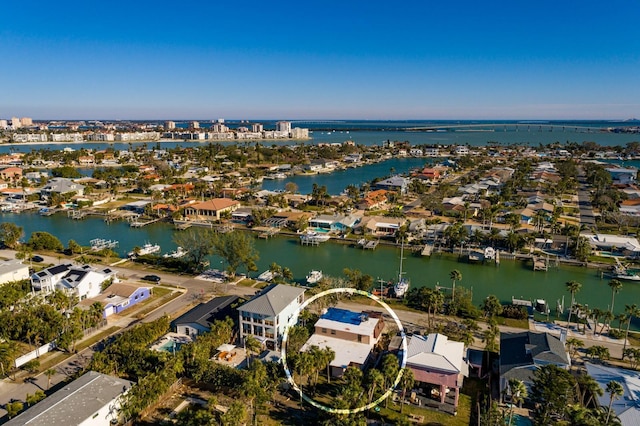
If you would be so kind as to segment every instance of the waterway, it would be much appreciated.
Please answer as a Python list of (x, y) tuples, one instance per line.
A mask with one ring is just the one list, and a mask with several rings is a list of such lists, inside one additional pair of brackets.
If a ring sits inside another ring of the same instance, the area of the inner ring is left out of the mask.
[[(577, 302), (606, 310), (611, 302), (611, 291), (607, 284), (608, 278), (603, 278), (593, 269), (566, 266), (552, 267), (547, 272), (533, 271), (530, 263), (503, 260), (499, 266), (484, 264), (469, 264), (454, 257), (435, 255), (431, 258), (421, 257), (405, 252), (403, 269), (413, 286), (451, 286), (449, 275), (454, 268), (462, 272), (463, 279), (456, 285), (472, 289), (474, 303), (478, 306), (487, 295), (494, 294), (504, 302), (510, 302), (512, 297), (530, 300), (541, 298), (546, 299), (554, 316), (556, 301), (564, 297), (566, 308), (571, 298), (565, 287), (566, 281), (575, 280), (582, 284), (582, 289), (577, 295)], [(341, 276), (344, 268), (357, 269), (378, 279), (394, 280), (399, 274), (400, 252), (399, 247), (381, 246), (374, 250), (364, 250), (345, 244), (328, 242), (316, 247), (301, 246), (298, 240), (280, 236), (267, 241), (255, 238), (255, 246), (259, 253), (258, 270), (249, 276), (256, 276), (274, 262), (291, 269), (295, 280), (301, 282), (310, 270), (318, 269), (331, 276)], [(160, 244), (163, 254), (176, 248), (173, 237), (178, 231), (168, 224), (159, 223), (140, 228), (130, 228), (126, 222), (105, 223), (101, 218), (89, 217), (82, 220), (72, 220), (61, 214), (45, 217), (32, 213), (1, 213), (0, 222), (12, 222), (24, 228), (25, 240), (35, 231), (47, 231), (59, 238), (66, 245), (71, 238), (82, 245), (89, 245), (89, 239), (100, 238), (118, 240), (120, 245), (115, 249), (122, 257), (135, 246), (140, 246), (147, 242)], [(625, 282), (615, 301), (616, 312), (622, 312), (625, 304), (640, 303), (640, 282)], [(224, 266), (219, 258), (210, 257), (212, 268)]]

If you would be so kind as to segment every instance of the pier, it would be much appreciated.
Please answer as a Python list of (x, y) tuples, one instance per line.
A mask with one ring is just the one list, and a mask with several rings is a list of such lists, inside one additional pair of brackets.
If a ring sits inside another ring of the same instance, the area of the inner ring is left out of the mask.
[(369, 241), (363, 238), (358, 241), (357, 244), (359, 246), (364, 250), (367, 249), (373, 250), (378, 246), (379, 242), (379, 240), (371, 240)]
[(255, 226), (254, 231), (258, 232), (258, 238), (261, 238), (266, 240), (276, 235), (280, 232), (280, 228), (268, 227), (256, 227)]
[(163, 219), (161, 218), (155, 218), (157, 219), (153, 219), (146, 221), (142, 221), (134, 220), (130, 222), (130, 227), (136, 228), (140, 228), (150, 224), (155, 223)]
[(97, 239), (92, 239), (94, 240), (90, 240), (91, 250), (94, 251), (99, 251), (105, 249), (112, 249), (118, 246), (119, 242), (115, 240)]
[(68, 217), (75, 220), (79, 220), (84, 219), (87, 215), (87, 213), (83, 211), (75, 210), (71, 210), (67, 212), (67, 217)]
[(533, 263), (533, 267), (534, 271), (547, 271), (548, 269), (548, 264), (546, 259), (542, 258), (534, 258)]
[(431, 255), (433, 251), (433, 247), (432, 245), (426, 244), (422, 250), (421, 253), (422, 256), (431, 256)]

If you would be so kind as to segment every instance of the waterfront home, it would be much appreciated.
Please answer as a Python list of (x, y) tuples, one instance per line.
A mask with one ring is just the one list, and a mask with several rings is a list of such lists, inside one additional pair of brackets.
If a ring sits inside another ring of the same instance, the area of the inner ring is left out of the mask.
[(563, 342), (557, 337), (548, 333), (540, 333), (529, 331), (518, 333), (500, 333), (500, 357), (499, 361), (500, 381), (500, 395), (507, 395), (508, 381), (513, 378), (520, 380), (530, 389), (532, 385), (534, 374), (537, 368), (544, 365), (553, 364), (567, 371), (571, 365), (571, 360)]
[(394, 176), (387, 179), (377, 182), (373, 185), (374, 189), (385, 189), (385, 190), (398, 192), (401, 194), (406, 194), (409, 182), (409, 179), (405, 178), (401, 176)]
[(406, 366), (412, 371), (418, 386), (424, 389), (426, 394), (439, 398), (440, 403), (444, 403), (447, 396), (452, 391), (454, 409), (458, 407), (459, 394), (464, 378), (468, 377), (469, 371), (468, 365), (465, 359), (465, 348), (463, 343), (449, 340), (447, 336), (437, 333), (432, 333), (427, 336), (414, 335), (410, 337), (407, 349), (407, 361)]
[(54, 194), (64, 195), (65, 194), (74, 193), (77, 195), (84, 195), (84, 186), (70, 179), (57, 177), (59, 178), (51, 178), (46, 185), (42, 188), (40, 192), (43, 199), (48, 199)]
[(453, 152), (454, 155), (458, 156), (462, 156), (469, 155), (470, 152), (468, 147), (464, 146), (456, 146)]
[(4, 180), (11, 181), (16, 181), (21, 179), (23, 175), (23, 172), (21, 168), (17, 167), (8, 167), (1, 170), (0, 171), (0, 178)]
[(637, 174), (638, 170), (634, 168), (629, 168), (613, 167), (611, 168), (606, 168), (606, 171), (611, 175), (614, 185), (618, 184), (623, 185), (632, 184), (636, 182)]
[(15, 259), (11, 259), (0, 262), (0, 285), (8, 283), (13, 282), (29, 279), (29, 269), (28, 265), (23, 264), (21, 260)]
[(273, 284), (264, 289), (251, 299), (238, 308), (239, 314), (239, 331), (242, 342), (248, 336), (253, 336), (270, 350), (279, 350), (283, 334), (304, 300), (304, 288), (280, 284)]
[(421, 240), (426, 236), (427, 228), (426, 222), (424, 218), (418, 218), (420, 219), (411, 220), (407, 229), (410, 235), (410, 239), (416, 239)]
[(310, 195), (306, 194), (297, 194), (285, 193), (283, 196), (288, 206), (295, 208), (296, 208), (301, 205), (306, 203), (312, 199)]
[(306, 164), (303, 165), (303, 170), (307, 172), (314, 172), (318, 173), (324, 169), (324, 164), (325, 164), (323, 160), (313, 159), (310, 163)]
[(120, 417), (119, 412), (123, 397), (134, 383), (127, 380), (93, 371), (89, 371), (77, 379), (69, 383), (7, 422), (6, 426), (30, 425), (35, 426), (68, 425), (80, 425), (107, 426), (120, 423)]
[(231, 216), (231, 220), (236, 223), (247, 224), (252, 221), (252, 209), (247, 207), (242, 207), (244, 208), (239, 208), (233, 212)]
[(441, 177), (441, 168), (436, 168), (428, 167), (423, 169), (418, 173), (416, 173), (413, 177), (423, 180), (428, 180), (426, 181), (434, 182), (438, 181)]
[(425, 148), (424, 151), (424, 156), (429, 157), (437, 157), (441, 156), (440, 149), (435, 147), (430, 147), (432, 148)]
[(614, 251), (614, 250), (621, 251), (626, 256), (636, 256), (640, 255), (640, 243), (636, 237), (631, 237), (609, 234), (581, 234), (581, 237), (586, 238), (591, 247), (597, 250)]
[(343, 162), (346, 163), (359, 163), (363, 160), (363, 155), (359, 153), (352, 153), (347, 155), (343, 158)]
[(406, 221), (406, 219), (402, 218), (384, 217), (372, 216), (370, 217), (364, 217), (358, 227), (368, 233), (376, 237), (395, 237), (399, 229)]
[(73, 265), (71, 264), (58, 264), (44, 269), (31, 275), (31, 284), (34, 289), (47, 293), (53, 292), (58, 283), (67, 273)]
[(381, 314), (350, 311), (331, 307), (322, 314), (314, 326), (314, 333), (302, 347), (300, 351), (307, 351), (313, 346), (323, 349), (330, 348), (336, 354), (330, 365), (330, 370), (333, 377), (341, 377), (349, 366), (356, 367), (362, 369), (367, 365), (373, 348), (377, 343), (384, 328), (385, 324)]
[(535, 212), (530, 208), (526, 208), (522, 209), (518, 209), (513, 211), (513, 213), (519, 216), (521, 225), (530, 225), (533, 223), (533, 219), (535, 215)]
[(423, 150), (418, 148), (413, 148), (409, 150), (409, 155), (413, 157), (422, 157), (423, 155)]
[(234, 323), (234, 329), (237, 329), (238, 321), (238, 316), (237, 305), (241, 299), (237, 296), (223, 296), (214, 298), (208, 302), (199, 304), (171, 322), (171, 326), (172, 330), (179, 334), (194, 337), (200, 334), (211, 331), (211, 326), (214, 321), (221, 321), (231, 317)]
[(640, 424), (640, 372), (616, 367), (585, 363), (587, 374), (595, 380), (603, 391), (601, 395), (597, 395), (597, 403), (602, 407), (608, 407), (610, 402), (610, 396), (607, 390), (607, 384), (611, 381), (615, 381), (622, 385), (623, 389), (623, 393), (618, 399), (614, 399), (611, 408), (620, 421), (623, 426), (636, 426)]
[(136, 285), (125, 283), (113, 283), (104, 292), (94, 297), (88, 298), (83, 300), (79, 303), (80, 307), (88, 309), (94, 302), (100, 302), (103, 307), (103, 316), (105, 319), (114, 314), (118, 314), (131, 307), (150, 298), (153, 290), (149, 287)]
[(215, 198), (207, 201), (193, 204), (185, 208), (184, 213), (185, 217), (189, 220), (204, 221), (220, 221), (222, 213), (231, 213), (240, 207), (240, 202), (225, 198)]

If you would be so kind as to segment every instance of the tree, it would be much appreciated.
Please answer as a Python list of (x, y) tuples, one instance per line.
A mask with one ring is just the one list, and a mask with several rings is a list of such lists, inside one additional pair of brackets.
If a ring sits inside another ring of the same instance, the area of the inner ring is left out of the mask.
[(213, 231), (210, 229), (200, 229), (197, 231), (190, 229), (185, 231), (175, 234), (173, 239), (176, 245), (183, 248), (187, 253), (185, 256), (190, 262), (193, 269), (197, 271), (202, 269), (206, 257), (213, 253)]
[(13, 401), (15, 402), (10, 402), (5, 405), (5, 409), (7, 412), (7, 414), (10, 419), (16, 416), (19, 412), (23, 410), (24, 407), (22, 402), (18, 401)]
[(51, 368), (49, 368), (43, 373), (46, 375), (47, 379), (47, 390), (49, 390), (50, 389), (51, 379), (56, 373), (55, 369)]
[(244, 337), (244, 346), (249, 356), (248, 359), (248, 364), (250, 367), (253, 355), (259, 352), (262, 348), (262, 344), (252, 335), (249, 335)]
[(459, 270), (455, 269), (450, 272), (450, 278), (452, 281), (452, 301), (455, 300), (455, 287), (456, 281), (461, 281), (462, 279), (462, 274)]
[(621, 397), (624, 393), (624, 388), (619, 382), (615, 381), (609, 381), (606, 387), (606, 391), (609, 395), (610, 399), (608, 406), (608, 410), (606, 419), (604, 424), (608, 424), (609, 419), (612, 409), (613, 401)]
[(483, 311), (485, 312), (485, 316), (492, 318), (502, 313), (503, 309), (499, 299), (494, 295), (490, 295), (483, 301)]
[(256, 262), (260, 257), (254, 245), (254, 241), (248, 233), (237, 231), (232, 232), (214, 234), (213, 241), (213, 249), (214, 253), (224, 259), (227, 263), (227, 271), (231, 276), (235, 275), (237, 270), (240, 266), (244, 266), (248, 272), (257, 270)]
[(290, 193), (297, 193), (299, 188), (297, 184), (293, 182), (287, 182), (285, 185), (285, 190)]
[(402, 389), (401, 409), (400, 412), (403, 413), (404, 402), (406, 395), (406, 391), (414, 386), (415, 380), (413, 372), (410, 368), (404, 368), (401, 376), (400, 385)]
[(235, 426), (243, 424), (245, 422), (247, 415), (244, 404), (239, 401), (232, 402), (227, 411), (220, 417), (220, 421), (222, 426)]
[(611, 288), (612, 294), (612, 299), (611, 304), (610, 311), (613, 315), (614, 309), (615, 295), (619, 292), (623, 285), (620, 281), (616, 279), (613, 279), (608, 282), (608, 286)]
[(19, 239), (24, 235), (23, 228), (13, 223), (9, 222), (0, 223), (0, 241), (7, 247), (13, 249), (17, 246)]
[(370, 369), (367, 373), (367, 378), (368, 398), (368, 402), (371, 403), (375, 395), (376, 391), (384, 386), (384, 382), (385, 380), (384, 376), (380, 370), (373, 368), (375, 369)]
[(41, 231), (37, 231), (32, 233), (30, 238), (27, 244), (34, 250), (42, 250), (59, 251), (63, 251), (64, 247), (58, 238), (49, 233)]
[(368, 291), (373, 284), (373, 277), (367, 274), (363, 274), (357, 269), (352, 270), (348, 268), (344, 268), (342, 273), (346, 276), (351, 287), (364, 291)]
[(575, 294), (581, 290), (582, 284), (574, 280), (573, 280), (566, 282), (565, 285), (567, 289), (571, 294), (571, 301), (568, 320), (567, 323), (567, 329), (570, 325), (571, 321), (571, 315), (573, 307), (575, 303)]
[(508, 382), (511, 398), (511, 406), (509, 416), (509, 420), (508, 425), (510, 426), (512, 422), (514, 407), (517, 403), (520, 407), (524, 401), (528, 396), (528, 392), (526, 387), (524, 383), (520, 380), (515, 378), (511, 378)]
[(82, 249), (82, 247), (74, 240), (72, 239), (68, 241), (68, 243), (67, 247), (69, 253), (72, 255), (74, 254), (81, 253)]
[[(384, 377), (384, 383), (386, 389), (390, 388), (393, 383), (397, 377), (399, 368), (398, 359), (394, 354), (388, 354), (383, 357), (382, 363), (382, 373)], [(388, 397), (385, 401), (385, 408), (389, 407), (388, 406)]]
[(575, 380), (569, 372), (553, 364), (542, 366), (535, 371), (531, 391), (531, 399), (536, 405), (535, 411), (536, 419), (536, 424), (543, 425), (548, 425), (553, 423), (551, 418), (557, 418), (564, 419), (566, 409), (567, 405), (575, 402), (576, 397), (575, 390)]
[(581, 340), (573, 337), (569, 337), (566, 341), (567, 349), (569, 353), (571, 356), (575, 356), (576, 353), (578, 349), (584, 347), (584, 342)]
[(623, 354), (627, 346), (629, 330), (632, 318), (640, 316), (640, 309), (635, 303), (630, 305), (625, 305), (625, 312), (627, 315), (627, 325), (625, 333), (625, 337), (623, 345)]
[[(602, 388), (598, 382), (591, 376), (587, 374), (582, 374), (577, 376), (577, 382), (579, 387), (580, 393), (580, 404), (586, 407), (590, 406), (593, 400), (594, 396), (602, 396), (604, 392)], [(589, 395), (589, 399), (585, 400), (587, 394)]]

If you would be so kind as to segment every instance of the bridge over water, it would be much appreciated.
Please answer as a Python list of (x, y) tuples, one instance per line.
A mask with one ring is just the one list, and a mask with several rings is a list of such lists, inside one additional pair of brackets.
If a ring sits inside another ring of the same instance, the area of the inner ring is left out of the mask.
[(443, 124), (406, 128), (405, 131), (452, 131), (465, 132), (484, 131), (488, 132), (501, 131), (549, 132), (558, 131), (565, 132), (565, 131), (585, 133), (608, 132), (613, 131), (612, 128), (595, 126), (573, 125), (545, 123), (467, 123), (463, 124)]

